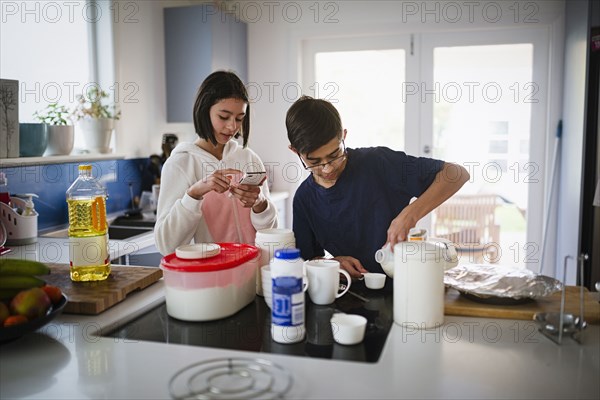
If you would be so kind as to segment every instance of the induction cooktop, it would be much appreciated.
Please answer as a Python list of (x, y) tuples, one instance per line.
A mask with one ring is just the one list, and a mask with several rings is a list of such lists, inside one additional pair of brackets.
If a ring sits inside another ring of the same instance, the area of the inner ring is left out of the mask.
[[(350, 291), (330, 305), (314, 305), (306, 294), (306, 333), (304, 341), (293, 344), (281, 344), (273, 341), (270, 334), (271, 312), (265, 302), (263, 297), (257, 296), (253, 302), (230, 317), (218, 320), (205, 322), (187, 322), (170, 317), (167, 313), (165, 302), (103, 336), (133, 340), (180, 344), (256, 352), (284, 354), (294, 356), (333, 359), (372, 363), (378, 361), (393, 321), (393, 311), (392, 281), (388, 279), (385, 288), (380, 290), (368, 290), (362, 281), (353, 281)], [(330, 319), (334, 312), (363, 315), (368, 321), (364, 341), (356, 345), (348, 346), (335, 343), (331, 332)]]

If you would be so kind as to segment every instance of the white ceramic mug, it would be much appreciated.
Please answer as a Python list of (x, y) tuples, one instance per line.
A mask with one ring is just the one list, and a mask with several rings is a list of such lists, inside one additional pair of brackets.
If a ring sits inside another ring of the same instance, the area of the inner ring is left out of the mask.
[[(340, 268), (340, 262), (330, 259), (320, 259), (305, 262), (307, 274), (310, 285), (308, 289), (309, 295), (313, 303), (320, 305), (325, 305), (333, 303), (335, 299), (340, 297), (348, 291), (351, 285), (351, 279), (348, 272)], [(347, 283), (346, 288), (339, 293), (340, 273), (346, 277)]]

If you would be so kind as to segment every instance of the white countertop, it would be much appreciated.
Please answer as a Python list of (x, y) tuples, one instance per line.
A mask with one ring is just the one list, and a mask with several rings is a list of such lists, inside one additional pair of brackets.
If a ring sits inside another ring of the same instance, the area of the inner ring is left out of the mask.
[[(446, 317), (445, 324), (437, 330), (417, 331), (393, 325), (378, 363), (347, 362), (267, 353), (255, 353), (211, 348), (98, 337), (95, 332), (106, 332), (132, 319), (163, 301), (163, 281), (158, 282), (142, 291), (131, 295), (123, 302), (97, 316), (85, 316), (64, 314), (36, 332), (0, 346), (0, 398), (20, 397), (45, 399), (104, 398), (166, 399), (170, 397), (168, 389), (169, 379), (180, 369), (203, 360), (226, 357), (258, 357), (278, 363), (293, 374), (294, 382), (288, 398), (334, 398), (338, 399), (393, 398), (566, 398), (584, 398), (597, 399), (600, 395), (600, 330), (598, 325), (589, 326), (585, 332), (582, 346), (567, 338), (560, 347), (536, 331), (536, 325), (529, 321), (454, 317)], [(239, 331), (230, 334), (243, 334), (243, 326)]]
[[(13, 250), (2, 257), (34, 260), (46, 263), (56, 263), (69, 264), (69, 249), (68, 238), (64, 237), (39, 237), (36, 243), (19, 246), (9, 246)], [(125, 255), (134, 254), (143, 249), (154, 245), (154, 236), (152, 231), (124, 240), (109, 240), (109, 250), (111, 261)]]

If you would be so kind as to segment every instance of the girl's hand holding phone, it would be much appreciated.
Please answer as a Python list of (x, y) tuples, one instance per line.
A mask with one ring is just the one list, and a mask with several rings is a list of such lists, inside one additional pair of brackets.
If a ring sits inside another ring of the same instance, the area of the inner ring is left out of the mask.
[(235, 169), (224, 169), (220, 170), (216, 170), (211, 174), (193, 184), (187, 191), (187, 194), (193, 198), (199, 200), (207, 193), (211, 191), (214, 191), (218, 193), (223, 193), (230, 189), (232, 177), (241, 175), (242, 171)]
[(239, 182), (231, 186), (230, 191), (235, 197), (239, 199), (243, 206), (249, 208), (251, 207), (255, 213), (261, 213), (267, 206), (267, 202), (261, 192), (260, 187), (266, 178), (266, 172), (257, 172), (255, 173), (247, 173), (241, 178)]

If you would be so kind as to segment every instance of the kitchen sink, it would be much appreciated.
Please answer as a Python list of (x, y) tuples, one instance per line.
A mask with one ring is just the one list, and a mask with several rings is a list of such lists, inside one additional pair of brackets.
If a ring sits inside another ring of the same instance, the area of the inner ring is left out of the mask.
[[(143, 217), (130, 218), (125, 215), (109, 220), (108, 234), (110, 240), (129, 241), (135, 243), (135, 246), (144, 246), (134, 251), (131, 251), (132, 247), (126, 244), (122, 244), (116, 247), (120, 248), (125, 245), (128, 251), (114, 259), (110, 262), (116, 264), (146, 266), (159, 266), (162, 257), (153, 242), (153, 237), (150, 241), (147, 237), (137, 239), (142, 236), (152, 234), (155, 221), (154, 214), (148, 215), (144, 213)], [(58, 230), (42, 233), (39, 236), (43, 238), (59, 238), (64, 239), (68, 238), (68, 228), (64, 228)]]
[(110, 239), (118, 240), (122, 240), (127, 239), (150, 232), (152, 232), (153, 228), (143, 227), (131, 227), (113, 226), (109, 226), (108, 233)]
[[(125, 240), (140, 235), (145, 234), (152, 231), (156, 222), (154, 213), (149, 213), (145, 212), (136, 216), (129, 216), (126, 214), (119, 216), (109, 221), (109, 228), (108, 230), (109, 238), (115, 240)], [(57, 230), (41, 234), (40, 237), (53, 238), (68, 238), (68, 228)]]
[(156, 217), (154, 213), (150, 212), (145, 212), (137, 215), (130, 215), (127, 213), (116, 218), (110, 225), (119, 226), (142, 227), (153, 229), (156, 221)]

